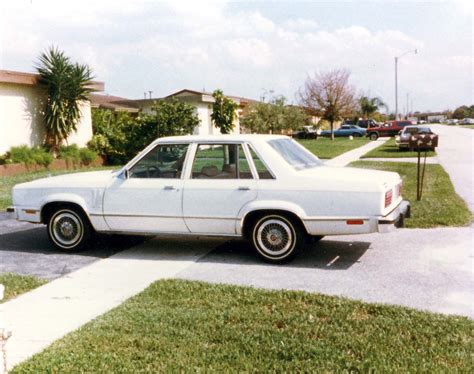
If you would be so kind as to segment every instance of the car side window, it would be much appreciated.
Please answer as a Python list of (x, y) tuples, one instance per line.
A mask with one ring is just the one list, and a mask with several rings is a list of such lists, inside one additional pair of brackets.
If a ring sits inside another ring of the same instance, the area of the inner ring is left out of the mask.
[(270, 172), (265, 165), (260, 159), (254, 150), (252, 146), (249, 145), (248, 147), (250, 151), (251, 156), (257, 172), (259, 179), (274, 179), (273, 175)]
[(247, 160), (241, 144), (199, 144), (197, 149), (192, 168), (192, 173), (191, 177), (194, 179), (252, 179), (253, 177)]
[(160, 144), (155, 147), (129, 170), (129, 178), (166, 178), (179, 179), (181, 176), (185, 159), (188, 148), (188, 144)]

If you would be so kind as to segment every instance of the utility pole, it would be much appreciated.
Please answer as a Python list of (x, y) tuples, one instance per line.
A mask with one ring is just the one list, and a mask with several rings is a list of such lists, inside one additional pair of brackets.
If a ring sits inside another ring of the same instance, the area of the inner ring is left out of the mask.
[(405, 52), (399, 56), (395, 56), (395, 119), (398, 120), (398, 72), (398, 60), (402, 57), (408, 54), (414, 52), (412, 53), (417, 54), (417, 49), (413, 49), (415, 50), (410, 50)]
[(395, 120), (398, 120), (398, 57), (395, 57)]
[(406, 116), (406, 119), (408, 119), (409, 111), (410, 111), (409, 108), (409, 93), (407, 93), (406, 96), (406, 107), (407, 109), (406, 114), (407, 112)]

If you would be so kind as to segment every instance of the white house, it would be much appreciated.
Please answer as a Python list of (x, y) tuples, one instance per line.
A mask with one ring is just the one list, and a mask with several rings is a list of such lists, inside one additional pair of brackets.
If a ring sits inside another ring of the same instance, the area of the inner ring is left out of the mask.
[[(6, 152), (13, 146), (25, 145), (32, 146), (43, 144), (45, 132), (41, 112), (43, 108), (45, 97), (45, 92), (38, 84), (39, 75), (30, 73), (12, 71), (0, 70), (0, 155)], [(81, 103), (81, 117), (77, 125), (77, 131), (70, 136), (68, 140), (68, 144), (76, 144), (81, 147), (86, 145), (92, 136), (91, 110), (89, 101)], [(94, 82), (93, 86), (96, 91), (104, 91), (104, 83), (100, 82)]]
[[(194, 135), (209, 135), (220, 134), (220, 130), (214, 126), (211, 119), (212, 105), (215, 101), (211, 93), (196, 91), (188, 89), (184, 89), (164, 97), (163, 99), (168, 99), (175, 98), (181, 101), (186, 102), (194, 106), (201, 123), (194, 131)], [(232, 134), (240, 134), (240, 115), (242, 110), (248, 103), (253, 101), (253, 100), (235, 96), (226, 96), (239, 105), (234, 123)], [(152, 106), (157, 99), (150, 99), (132, 100), (143, 112), (150, 112)]]

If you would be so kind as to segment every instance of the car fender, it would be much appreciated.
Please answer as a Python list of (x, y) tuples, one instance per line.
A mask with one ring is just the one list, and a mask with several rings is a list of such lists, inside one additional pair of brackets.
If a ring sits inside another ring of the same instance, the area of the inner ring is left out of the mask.
[(249, 213), (260, 210), (280, 210), (289, 212), (294, 214), (300, 218), (304, 225), (304, 219), (306, 215), (305, 211), (298, 205), (294, 203), (286, 201), (272, 200), (260, 200), (258, 201), (252, 201), (243, 206), (239, 212), (236, 221), (236, 232), (238, 235), (242, 235), (242, 231), (243, 225), (245, 218)]
[(89, 206), (87, 203), (85, 198), (77, 194), (71, 193), (55, 193), (46, 196), (41, 200), (40, 211), (42, 212), (43, 208), (48, 204), (54, 202), (60, 202), (76, 204), (82, 208), (85, 214), (89, 216)]

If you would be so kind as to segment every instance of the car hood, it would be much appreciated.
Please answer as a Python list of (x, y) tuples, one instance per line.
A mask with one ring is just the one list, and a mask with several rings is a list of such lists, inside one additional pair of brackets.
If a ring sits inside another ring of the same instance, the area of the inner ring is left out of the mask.
[(86, 187), (95, 188), (107, 186), (110, 180), (116, 175), (117, 171), (107, 170), (103, 171), (81, 172), (78, 173), (68, 174), (43, 178), (28, 182), (16, 185), (14, 189), (35, 188), (55, 188)]
[(356, 189), (371, 190), (384, 190), (397, 184), (402, 180), (397, 172), (391, 172), (368, 169), (363, 169), (351, 167), (319, 166), (314, 168), (303, 170), (298, 173), (302, 176), (327, 182), (333, 183), (338, 190), (352, 190)]

